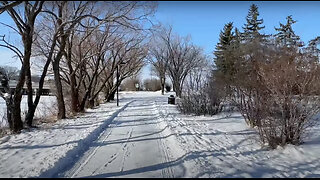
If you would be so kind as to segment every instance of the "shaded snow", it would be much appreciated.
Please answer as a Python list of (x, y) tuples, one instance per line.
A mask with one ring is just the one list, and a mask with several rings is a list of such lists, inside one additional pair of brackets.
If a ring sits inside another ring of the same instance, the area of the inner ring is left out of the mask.
[(181, 115), (174, 105), (167, 105), (167, 93), (164, 97), (158, 92), (120, 92), (120, 107), (116, 107), (116, 102), (101, 104), (99, 108), (91, 109), (83, 116), (58, 122), (50, 126), (42, 126), (41, 128), (23, 132), (17, 135), (9, 135), (0, 139), (0, 177), (320, 177), (320, 163), (318, 159), (320, 155), (320, 126), (314, 127), (310, 133), (310, 138), (306, 139), (305, 143), (299, 146), (290, 145), (271, 150), (261, 146), (256, 131), (247, 126), (239, 113), (224, 113), (214, 116), (201, 116)]

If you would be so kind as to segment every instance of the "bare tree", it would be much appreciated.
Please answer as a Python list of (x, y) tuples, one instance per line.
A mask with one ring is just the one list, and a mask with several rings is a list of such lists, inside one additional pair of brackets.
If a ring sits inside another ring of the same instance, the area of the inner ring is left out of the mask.
[[(49, 24), (48, 26), (53, 28), (55, 31), (50, 35), (52, 36), (51, 41), (47, 41), (52, 44), (46, 46), (51, 48), (48, 51), (50, 56), (47, 56), (47, 63), (51, 63), (55, 81), (55, 85), (57, 90), (56, 95), (58, 103), (58, 119), (62, 119), (66, 117), (66, 111), (65, 107), (63, 91), (60, 74), (60, 62), (66, 52), (67, 41), (70, 35), (73, 32), (77, 25), (79, 25), (83, 19), (90, 18), (94, 19), (99, 22), (103, 21), (103, 19), (99, 19), (93, 12), (94, 6), (96, 2), (90, 2), (86, 1), (78, 2), (64, 2), (53, 2), (47, 6), (43, 12), (46, 13), (45, 18), (47, 21), (45, 22)], [(46, 43), (45, 40), (41, 42)], [(42, 55), (46, 56), (44, 52)], [(41, 44), (38, 45), (41, 46)]]
[[(111, 49), (110, 53), (110, 57), (111, 61), (109, 61), (110, 65), (106, 71), (106, 78), (102, 81), (109, 84), (104, 87), (106, 88), (105, 92), (107, 92), (106, 97), (107, 100), (113, 100), (118, 86), (120, 85), (122, 81), (129, 77), (136, 76), (144, 65), (144, 59), (146, 58), (148, 49), (147, 50), (147, 45), (140, 44), (144, 39), (143, 37), (137, 38), (139, 36), (134, 36), (128, 40), (122, 42), (117, 44)], [(116, 70), (118, 66), (119, 69), (118, 80)]]
[(143, 81), (143, 85), (145, 89), (145, 90), (150, 91), (157, 91), (163, 88), (159, 85), (162, 84), (158, 82), (161, 80), (157, 79), (146, 79)]
[[(120, 85), (120, 89), (128, 91), (135, 91), (140, 89), (142, 84), (142, 82), (139, 76), (140, 75), (135, 75), (137, 76), (133, 76), (123, 81), (124, 82)], [(139, 84), (139, 86), (137, 90), (136, 84)]]
[(183, 84), (188, 74), (195, 68), (203, 66), (205, 62), (205, 57), (203, 54), (202, 49), (192, 44), (188, 38), (182, 38), (178, 36), (174, 37), (168, 32), (165, 36), (161, 36), (165, 43), (168, 52), (169, 64), (168, 73), (173, 85), (173, 89), (178, 97), (181, 97), (182, 93)]
[[(13, 105), (8, 106), (10, 111), (12, 110), (12, 127), (15, 132), (19, 132), (22, 127), (20, 104), (22, 96), (22, 89), (25, 81), (27, 85), (28, 99), (28, 112), (26, 118), (27, 125), (32, 126), (32, 122), (35, 110), (39, 102), (45, 78), (49, 69), (52, 71), (54, 76), (59, 110), (58, 115), (59, 119), (66, 117), (66, 113), (62, 89), (61, 76), (66, 73), (61, 71), (61, 61), (63, 58), (68, 59), (72, 53), (68, 53), (69, 50), (73, 50), (70, 41), (71, 37), (75, 30), (80, 31), (87, 29), (92, 33), (94, 28), (98, 29), (104, 25), (106, 25), (115, 29), (121, 27), (141, 32), (146, 30), (143, 22), (150, 22), (148, 17), (154, 13), (156, 3), (151, 2), (147, 3), (137, 2), (91, 2), (87, 1), (75, 2), (23, 2), (13, 2), (1, 1), (0, 14), (5, 11), (11, 16), (17, 27), (15, 28), (9, 25), (5, 25), (21, 35), (25, 52), (20, 51), (20, 49), (6, 41), (4, 36), (2, 36), (1, 46), (12, 50), (18, 57), (22, 63), (17, 86), (12, 94), (12, 100), (9, 102)], [(31, 77), (30, 60), (31, 55), (38, 57), (44, 58), (43, 69), (39, 84), (39, 90), (34, 101), (33, 100)], [(105, 64), (102, 60), (105, 52), (101, 51), (99, 61), (94, 61), (92, 56), (87, 58), (92, 59), (85, 65), (90, 65), (93, 61), (99, 64), (94, 63), (97, 70), (93, 71), (95, 75), (91, 77), (90, 83), (94, 90), (85, 94), (86, 99), (94, 99), (104, 87), (97, 87), (101, 79), (96, 79), (97, 75), (103, 72)], [(40, 23), (38, 24), (35, 35), (35, 25), (37, 14), (42, 14)], [(23, 9), (20, 4), (25, 5), (22, 17), (18, 11)], [(91, 18), (91, 24), (84, 24)], [(35, 41), (36, 47), (31, 46)], [(77, 72), (77, 66), (75, 71), (70, 73)], [(87, 66), (78, 66), (82, 68)], [(141, 66), (138, 63), (137, 67)]]
[[(62, 80), (69, 85), (71, 92), (71, 108), (74, 113), (79, 112), (84, 110), (84, 105), (88, 98), (90, 93), (97, 82), (97, 78), (103, 71), (105, 67), (103, 63), (106, 50), (110, 47), (110, 41), (114, 41), (110, 37), (112, 33), (107, 29), (104, 31), (100, 31), (98, 26), (95, 28), (85, 28), (84, 31), (77, 30), (72, 32), (71, 36), (67, 39), (67, 49), (65, 54), (65, 58), (60, 66)], [(81, 93), (83, 95), (81, 98)]]
[[(161, 34), (166, 33), (166, 29), (161, 30), (163, 31), (156, 31), (152, 38), (148, 61), (152, 66), (152, 70), (154, 70), (156, 74), (159, 78), (160, 79), (161, 91), (162, 95), (164, 95), (165, 84), (166, 80), (166, 75), (168, 70), (169, 60), (169, 52), (167, 48), (165, 43), (161, 37)], [(171, 37), (172, 30), (171, 26), (167, 31), (169, 37), (170, 35)]]
[[(25, 81), (27, 82), (29, 94), (32, 89), (30, 88), (31, 78), (30, 62), (34, 33), (34, 25), (37, 17), (41, 11), (44, 3), (39, 1), (31, 2), (27, 1), (23, 3), (25, 9), (21, 9), (20, 6), (16, 6), (20, 3), (15, 3), (13, 4), (6, 1), (1, 1), (2, 7), (7, 12), (15, 23), (16, 28), (8, 25), (7, 26), (12, 29), (16, 32), (21, 36), (24, 49), (23, 53), (16, 47), (15, 47), (4, 40), (4, 36), (2, 42), (4, 42), (3, 46), (4, 46), (15, 52), (20, 59), (22, 64), (20, 71), (19, 78), (14, 92), (8, 92), (12, 97), (11, 102), (7, 103), (7, 108), (9, 108), (10, 113), (12, 117), (10, 118), (12, 122), (11, 130), (14, 132), (20, 132), (21, 129), (23, 129), (23, 124), (21, 118), (21, 110), (20, 106), (22, 97), (22, 91)], [(20, 15), (20, 10), (23, 10), (23, 15)]]
[(15, 1), (11, 2), (3, 1), (5, 2), (1, 5), (3, 6), (0, 6), (0, 14), (1, 14), (6, 11), (6, 10), (14, 7), (22, 3), (21, 1)]
[(161, 81), (162, 93), (164, 92), (165, 81), (166, 73), (168, 74), (171, 80), (173, 85), (173, 89), (178, 97), (181, 97), (182, 93), (183, 84), (188, 74), (194, 69), (198, 67), (205, 66), (206, 58), (203, 54), (202, 49), (198, 47), (190, 42), (190, 38), (186, 37), (181, 37), (172, 33), (172, 27), (167, 28), (163, 28), (163, 30), (156, 33), (153, 38), (155, 39), (157, 44), (153, 45), (150, 51), (149, 61), (153, 66), (157, 73), (157, 74)]
[(8, 78), (8, 80), (10, 80), (18, 76), (19, 75), (19, 71), (18, 68), (9, 66), (0, 66), (0, 67), (2, 74)]
[(1, 86), (3, 90), (4, 91), (0, 91), (0, 97), (1, 97), (5, 100), (7, 108), (7, 118), (10, 129), (12, 129), (13, 128), (12, 115), (10, 106), (12, 105), (12, 93), (13, 93), (11, 89), (10, 88), (9, 84), (10, 78), (10, 71), (7, 71), (9, 70), (3, 67), (0, 67), (0, 76)]
[[(84, 94), (84, 99), (80, 97), (80, 89), (88, 86), (94, 88), (98, 83), (97, 77), (103, 69), (104, 64), (100, 61), (104, 59), (105, 47), (111, 41), (112, 37), (110, 34), (114, 33), (119, 27), (131, 29), (137, 31), (141, 31), (144, 29), (140, 23), (144, 21), (148, 21), (148, 16), (154, 12), (154, 3), (126, 2), (90, 2), (85, 1), (81, 2), (55, 2), (50, 9), (45, 10), (53, 27), (59, 27), (57, 44), (52, 62), (52, 66), (54, 74), (57, 90), (57, 97), (59, 104), (59, 112), (58, 117), (61, 118), (65, 117), (65, 108), (61, 80), (70, 85), (72, 101), (72, 108), (74, 112), (83, 111), (83, 105), (93, 91), (90, 87)], [(86, 47), (85, 40), (92, 38), (92, 33), (96, 30), (100, 30), (103, 28), (107, 31), (104, 42), (99, 43), (99, 52), (93, 52), (92, 48), (97, 46)], [(86, 72), (88, 66), (97, 67), (92, 69)], [(78, 42), (74, 41), (73, 38), (80, 38)], [(94, 92), (93, 97), (96, 97), (98, 93)], [(93, 59), (99, 56), (99, 61)], [(65, 60), (65, 65), (60, 64)], [(96, 91), (101, 91), (101, 87)], [(92, 74), (89, 72), (97, 72)]]

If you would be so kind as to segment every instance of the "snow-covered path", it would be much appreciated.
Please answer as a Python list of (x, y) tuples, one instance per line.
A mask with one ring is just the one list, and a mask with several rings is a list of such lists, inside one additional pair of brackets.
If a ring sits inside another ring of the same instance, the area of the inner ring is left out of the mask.
[(88, 109), (84, 115), (77, 117), (60, 121), (53, 124), (29, 131), (24, 131), (20, 134), (10, 135), (0, 138), (0, 177), (298, 177), (320, 177), (320, 124), (310, 131), (310, 137), (305, 139), (305, 143), (299, 146), (288, 145), (284, 148), (280, 147), (274, 150), (270, 150), (260, 146), (258, 135), (255, 130), (248, 127), (239, 113), (223, 113), (213, 116), (203, 116), (183, 115), (178, 111), (176, 106), (167, 103), (168, 94), (163, 96), (158, 92), (122, 92), (120, 104), (118, 108), (115, 102), (102, 104), (97, 109)]
[(167, 151), (167, 147), (162, 141), (163, 136), (162, 131), (158, 124), (160, 119), (157, 113), (157, 108), (153, 97), (140, 98), (135, 100), (120, 112), (113, 120), (106, 131), (100, 136), (98, 140), (92, 143), (90, 148), (82, 158), (76, 163), (72, 169), (65, 173), (64, 176), (69, 177), (174, 177), (174, 173), (171, 167), (165, 167), (164, 164), (168, 163), (169, 159)]

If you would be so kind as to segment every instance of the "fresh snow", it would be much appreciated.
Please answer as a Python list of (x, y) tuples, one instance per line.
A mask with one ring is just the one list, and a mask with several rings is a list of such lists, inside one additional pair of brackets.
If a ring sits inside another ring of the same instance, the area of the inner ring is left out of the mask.
[(248, 127), (239, 113), (223, 113), (213, 116), (196, 116), (180, 114), (176, 106), (168, 104), (167, 99), (171, 93), (163, 95), (158, 92), (120, 92), (120, 104), (118, 108), (115, 102), (103, 104), (94, 109), (88, 109), (84, 115), (70, 119), (62, 120), (52, 124), (44, 124), (38, 129), (25, 130), (20, 134), (3, 136), (0, 140), (0, 177), (135, 177), (320, 177), (320, 145), (319, 141), (320, 135), (320, 126), (314, 127), (310, 132), (310, 138), (306, 139), (305, 143), (299, 146), (290, 145), (272, 150), (262, 146), (259, 142), (258, 135), (254, 129)]
[[(40, 99), (39, 103), (35, 112), (35, 118), (40, 119), (52, 116), (57, 113), (57, 106), (56, 97), (54, 96), (42, 96)], [(0, 100), (0, 128), (3, 127), (8, 126), (8, 125), (5, 119), (6, 119), (6, 103), (1, 97)], [(26, 114), (28, 107), (27, 99), (27, 95), (23, 95), (22, 97), (21, 106), (21, 111), (23, 116)]]

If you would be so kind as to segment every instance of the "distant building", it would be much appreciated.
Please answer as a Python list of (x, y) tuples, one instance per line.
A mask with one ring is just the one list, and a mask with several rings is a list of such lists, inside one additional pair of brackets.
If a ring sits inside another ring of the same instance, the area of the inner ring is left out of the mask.
[[(42, 92), (42, 95), (52, 95), (52, 91), (51, 88), (53, 84), (52, 80), (48, 79), (45, 79)], [(32, 81), (33, 95), (34, 93), (35, 95), (39, 88), (39, 84), (40, 78), (39, 76), (32, 76), (31, 79)], [(15, 76), (10, 79), (9, 84), (10, 89), (14, 90), (17, 84), (19, 76)], [(23, 89), (23, 95), (26, 95), (27, 93), (27, 87), (25, 82)], [(0, 89), (3, 93), (4, 90), (0, 82)]]

